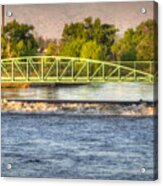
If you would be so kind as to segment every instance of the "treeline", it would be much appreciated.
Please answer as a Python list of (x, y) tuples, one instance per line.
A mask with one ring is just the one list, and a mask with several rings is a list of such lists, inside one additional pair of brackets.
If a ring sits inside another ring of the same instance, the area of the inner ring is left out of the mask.
[(158, 34), (157, 25), (155, 21), (151, 20), (147, 20), (146, 22), (142, 22), (141, 24), (137, 26), (135, 30), (131, 28), (127, 30), (124, 34), (123, 38), (121, 38), (116, 42), (113, 44), (112, 49), (112, 54), (114, 55), (114, 59), (116, 60), (129, 61), (133, 60), (142, 61), (148, 61), (157, 60), (157, 54), (158, 44), (157, 46), (158, 38)]
[(15, 20), (6, 24), (4, 31), (1, 37), (2, 51), (2, 58), (15, 57), (24, 56), (47, 55), (59, 55), (64, 56), (79, 57), (102, 60), (107, 61), (111, 61), (122, 60), (120, 61), (143, 60), (147, 61), (150, 60), (157, 60), (157, 27), (156, 22), (152, 20), (148, 20), (145, 22), (143, 22), (134, 29), (130, 27), (124, 34), (124, 36), (117, 40), (117, 35), (119, 30), (114, 25), (110, 24), (102, 24), (99, 18), (94, 19), (93, 21), (92, 17), (88, 17), (82, 22), (78, 22), (65, 25), (63, 31), (61, 40), (51, 39), (46, 40), (41, 37), (37, 37), (33, 34), (34, 28), (32, 25), (22, 24), (19, 23)]
[(30, 56), (35, 55), (37, 54), (38, 44), (33, 34), (34, 27), (31, 25), (23, 24), (19, 24), (15, 19), (14, 21), (7, 23), (7, 24), (4, 29), (4, 33), (1, 36), (1, 50), (2, 58), (14, 57), (25, 56)]

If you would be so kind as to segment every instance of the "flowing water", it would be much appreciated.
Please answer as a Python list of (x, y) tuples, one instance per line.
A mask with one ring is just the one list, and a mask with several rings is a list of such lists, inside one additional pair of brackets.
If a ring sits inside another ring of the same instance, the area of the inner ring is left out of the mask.
[[(36, 177), (72, 178), (77, 178), (81, 179), (85, 178), (90, 179), (121, 179), (154, 180), (154, 128), (155, 124), (152, 117), (130, 117), (88, 116), (75, 116), (47, 114), (43, 115), (37, 114), (12, 114), (2, 113), (2, 176)], [(8, 163), (12, 163), (12, 168), (9, 170), (6, 168)], [(141, 174), (140, 170), (143, 166), (147, 171)]]
[[(156, 143), (154, 136), (154, 132), (157, 124), (154, 122), (153, 117), (119, 116), (106, 116), (94, 113), (93, 115), (63, 114), (46, 114), (34, 113), (30, 114), (26, 113), (14, 113), (2, 112), (2, 176), (37, 177), (71, 178), (104, 179), (121, 179), (154, 180), (156, 173), (154, 168), (155, 164), (154, 148)], [(81, 100), (98, 100), (131, 101), (144, 100), (153, 101), (153, 87), (151, 84), (137, 83), (109, 83), (105, 84), (96, 84), (69, 86), (43, 87), (21, 89), (2, 89), (2, 98), (25, 99)], [(147, 170), (143, 173), (139, 172), (143, 166)], [(7, 164), (11, 164), (12, 168), (8, 171)]]
[(4, 88), (2, 90), (2, 98), (10, 98), (17, 99), (15, 98), (28, 99), (43, 99), (64, 100), (100, 100), (129, 101), (133, 101), (144, 100), (153, 101), (153, 86), (152, 84), (140, 83), (131, 83), (127, 82), (129, 83), (102, 83), (82, 85), (72, 85), (74, 86), (66, 85), (52, 87), (20, 88), (15, 88), (10, 89)]

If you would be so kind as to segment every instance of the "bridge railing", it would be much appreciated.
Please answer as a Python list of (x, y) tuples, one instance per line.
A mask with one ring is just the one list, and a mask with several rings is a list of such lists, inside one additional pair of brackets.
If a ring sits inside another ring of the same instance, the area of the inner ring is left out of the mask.
[(155, 79), (155, 75), (157, 71), (157, 63), (150, 61), (124, 61), (108, 62), (89, 59), (77, 58), (71, 57), (49, 56), (35, 56), (33, 57), (26, 57), (6, 59), (1, 59), (1, 78), (2, 82), (28, 82), (35, 83), (39, 82), (58, 83), (75, 83), (98, 82), (103, 82), (126, 81), (138, 81), (153, 82)]

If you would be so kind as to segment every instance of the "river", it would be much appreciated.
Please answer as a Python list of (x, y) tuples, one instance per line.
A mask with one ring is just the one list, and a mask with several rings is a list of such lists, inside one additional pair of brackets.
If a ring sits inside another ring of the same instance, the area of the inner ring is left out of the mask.
[[(91, 116), (78, 116), (46, 114), (14, 114), (2, 113), (2, 176), (33, 177), (73, 178), (84, 179), (119, 179), (142, 180), (154, 180), (154, 128), (153, 117), (135, 117)], [(12, 164), (12, 169), (8, 170), (6, 167), (8, 163)], [(141, 174), (140, 170), (143, 166), (147, 171)]]
[(125, 83), (126, 82), (122, 83), (96, 83), (84, 85), (72, 85), (74, 86), (66, 85), (60, 85), (53, 87), (40, 87), (18, 88), (3, 88), (2, 91), (2, 98), (23, 99), (43, 99), (64, 100), (105, 100), (110, 101), (108, 100), (117, 101), (133, 101), (144, 100), (153, 101), (153, 86), (152, 84), (142, 83), (133, 83), (129, 82)]
[[(155, 170), (155, 146), (157, 142), (155, 140), (155, 132), (158, 125), (154, 121), (152, 116), (107, 116), (102, 113), (97, 113), (80, 115), (80, 113), (74, 114), (70, 112), (62, 113), (14, 113), (2, 112), (2, 176), (13, 177), (39, 177), (91, 179), (115, 179), (144, 180), (154, 180), (157, 176)], [(67, 100), (94, 100), (131, 101), (144, 100), (153, 101), (153, 88), (152, 84), (136, 83), (108, 83), (106, 84), (95, 84), (68, 86), (42, 87), (22, 89), (2, 89), (2, 98), (23, 99), (40, 99)], [(11, 170), (7, 169), (8, 164), (12, 165)], [(142, 173), (140, 168), (145, 168), (146, 172)]]

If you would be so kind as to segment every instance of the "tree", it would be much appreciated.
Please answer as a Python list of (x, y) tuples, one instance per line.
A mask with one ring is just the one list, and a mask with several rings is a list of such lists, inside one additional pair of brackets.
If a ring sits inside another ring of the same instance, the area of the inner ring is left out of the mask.
[(142, 22), (136, 29), (134, 37), (135, 41), (135, 43), (137, 43), (136, 47), (137, 55), (137, 60), (156, 60), (157, 62), (157, 52), (158, 48), (157, 44), (158, 40), (158, 36), (157, 23), (155, 21), (151, 20), (147, 20), (146, 22)]
[(80, 57), (92, 59), (100, 59), (101, 57), (102, 51), (102, 47), (99, 46), (96, 42), (97, 41), (90, 41), (86, 43), (85, 43), (82, 48), (81, 51)]
[(12, 20), (14, 21), (7, 23), (7, 24), (4, 29), (5, 32), (4, 33), (2, 36), (2, 57), (10, 57), (27, 56), (36, 55), (38, 46), (36, 41), (32, 33), (32, 32), (34, 29), (35, 28), (31, 25), (23, 24), (18, 23), (16, 20)]
[[(88, 56), (101, 60), (107, 60), (111, 59), (111, 47), (114, 43), (117, 30), (114, 25), (104, 24), (102, 24), (99, 18), (95, 19), (94, 23), (92, 17), (88, 17), (82, 22), (72, 23), (69, 25), (66, 24), (63, 31), (62, 36), (62, 45), (61, 49), (60, 54), (67, 56), (71, 56), (78, 57), (82, 56), (83, 57), (90, 57)], [(92, 56), (92, 52), (86, 51), (88, 47), (90, 50), (92, 45), (97, 47), (97, 49), (93, 51), (93, 55)]]
[(124, 33), (124, 37), (120, 39), (112, 46), (112, 50), (113, 54), (115, 60), (128, 61), (135, 60), (136, 58), (136, 46), (134, 40), (134, 31), (133, 29), (129, 29)]
[(155, 21), (151, 20), (147, 20), (147, 21), (141, 23), (141, 24), (137, 26), (135, 30), (131, 29), (128, 29), (124, 34), (123, 38), (120, 38), (112, 47), (112, 51), (115, 60), (125, 60), (123, 61), (132, 60), (130, 61), (143, 60), (148, 61), (153, 60), (157, 60), (157, 39), (158, 41), (157, 34), (157, 25)]
[(84, 42), (86, 42), (82, 39), (78, 38), (77, 39), (66, 43), (65, 45), (62, 44), (61, 48), (60, 55), (65, 56), (76, 57), (80, 57), (81, 50)]
[(58, 45), (56, 41), (51, 42), (53, 41), (51, 41), (48, 45), (46, 53), (47, 56), (53, 56), (54, 54), (54, 56), (59, 54), (60, 46)]
[(4, 35), (1, 35), (1, 54), (2, 58), (6, 58), (8, 55), (7, 48), (7, 44), (5, 40)]

